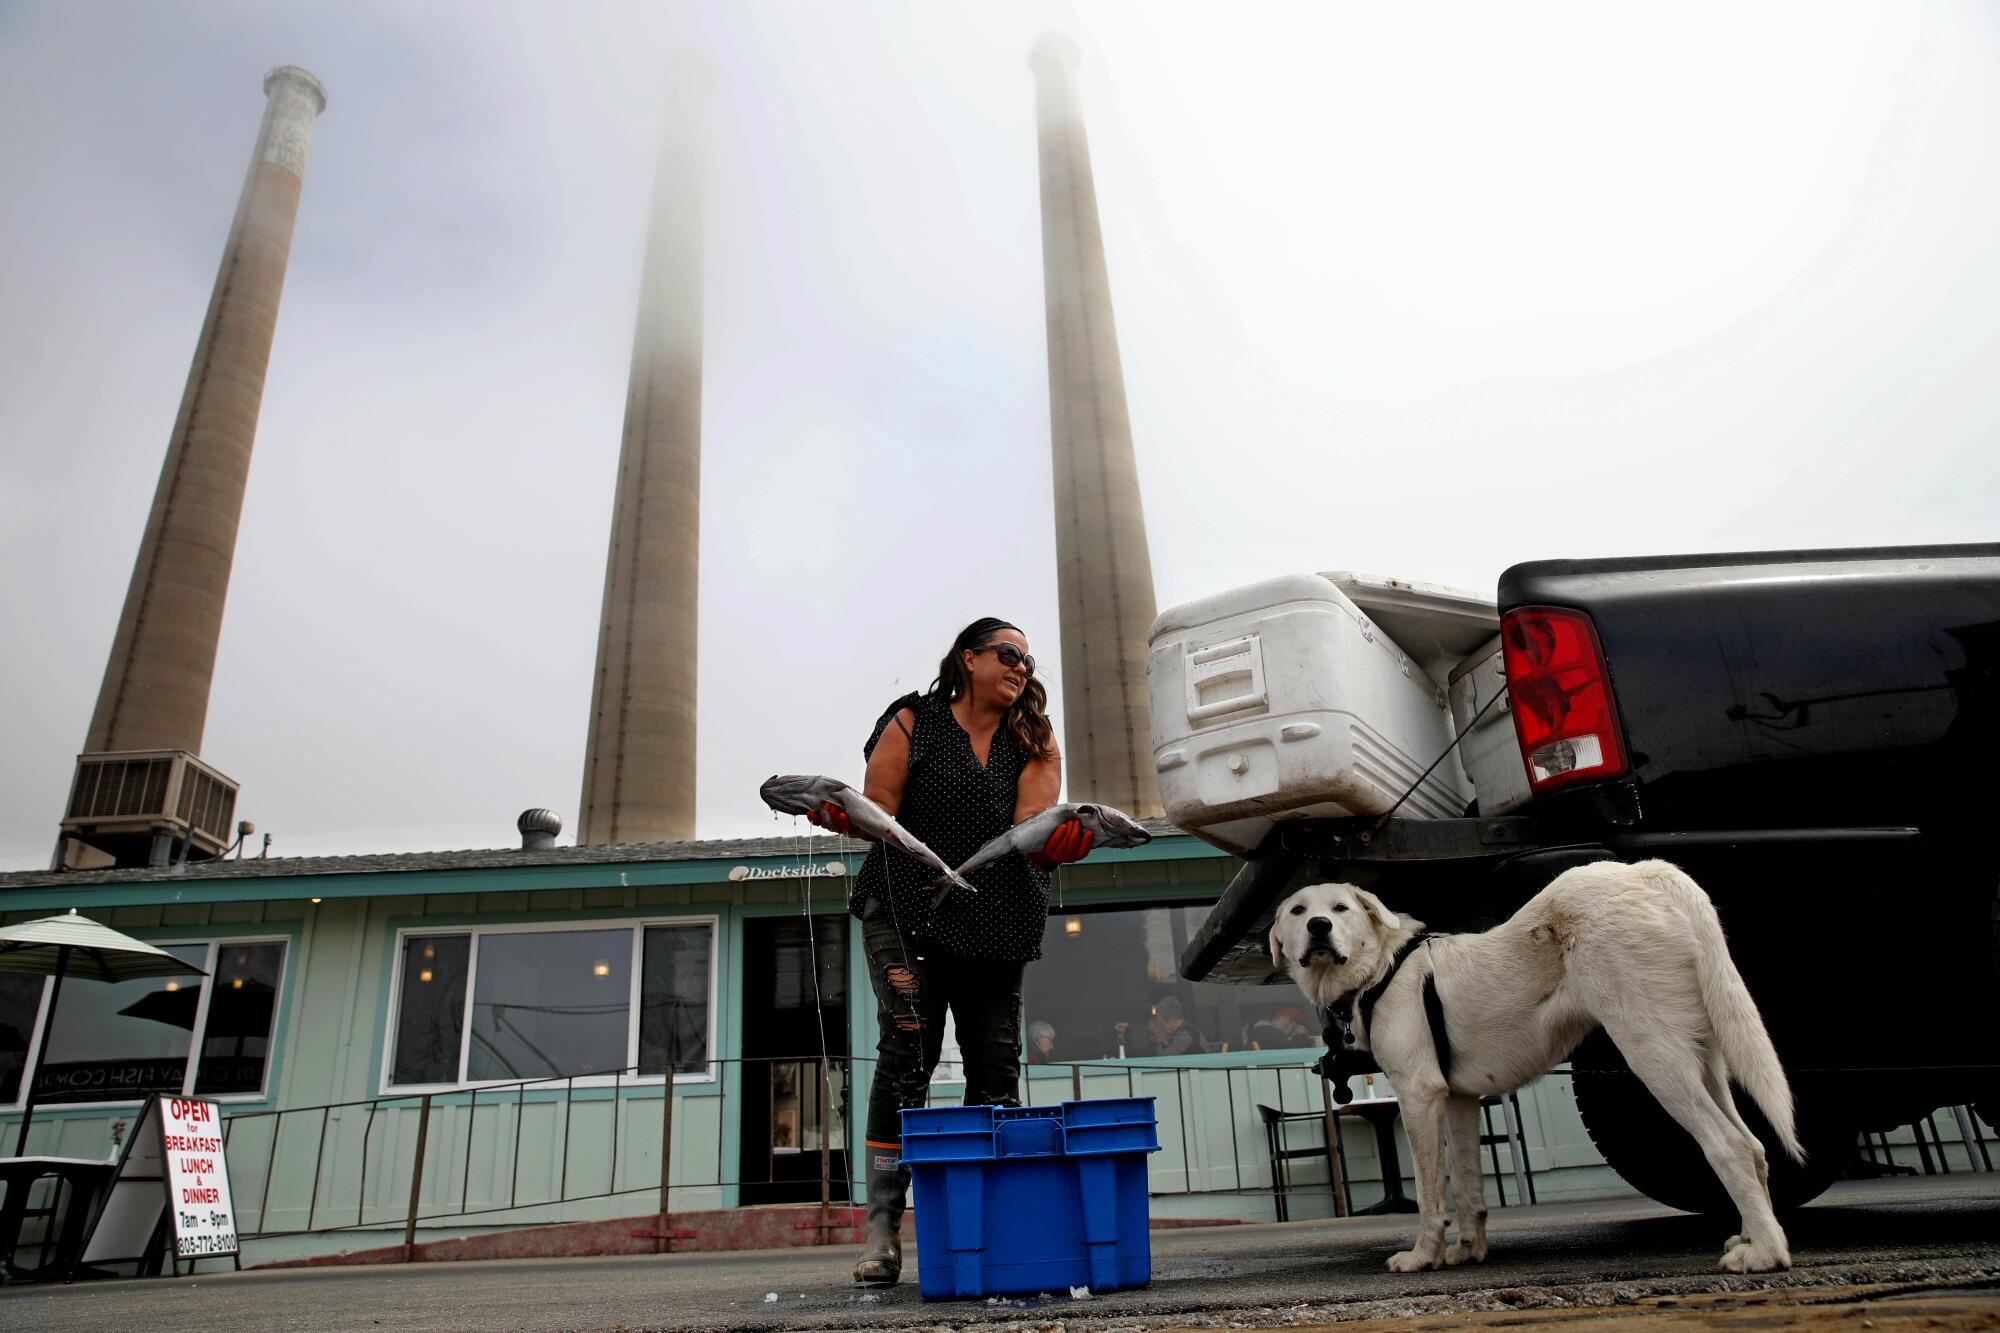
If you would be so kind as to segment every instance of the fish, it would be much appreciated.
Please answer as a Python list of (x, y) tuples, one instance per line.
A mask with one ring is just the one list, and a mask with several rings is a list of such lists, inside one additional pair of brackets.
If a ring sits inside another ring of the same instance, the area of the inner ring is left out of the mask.
[[(1118, 809), (1099, 803), (1060, 803), (1032, 816), (985, 843), (971, 858), (955, 869), (960, 880), (978, 869), (1010, 853), (1030, 855), (1041, 850), (1058, 827), (1073, 818), (1094, 836), (1093, 847), (1131, 847), (1147, 844), (1153, 836), (1134, 819)], [(942, 885), (936, 901), (941, 903), (954, 884), (942, 878), (933, 884)]]
[(846, 814), (855, 832), (893, 847), (941, 872), (940, 877), (932, 882), (976, 892), (977, 888), (948, 866), (931, 848), (909, 833), (881, 807), (850, 786), (833, 778), (817, 775), (774, 775), (759, 788), (762, 800), (776, 812), (798, 815), (817, 813), (824, 804), (833, 804)]

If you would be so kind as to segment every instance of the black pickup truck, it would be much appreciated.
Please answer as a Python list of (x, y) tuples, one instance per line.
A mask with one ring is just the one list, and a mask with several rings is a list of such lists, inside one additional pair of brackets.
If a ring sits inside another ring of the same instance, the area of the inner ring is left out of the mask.
[[(1813, 1198), (1849, 1164), (1859, 1131), (1906, 1124), (1941, 1106), (1975, 1104), (1989, 1125), (2000, 1108), (2000, 924), (2000, 814), (2000, 544), (1534, 562), (1509, 568), (1498, 583), (1507, 724), (1514, 730), (1529, 784), (1505, 815), (1456, 819), (1312, 819), (1278, 823), (1247, 860), (1181, 959), (1188, 980), (1270, 980), (1262, 939), (1274, 905), (1295, 885), (1329, 879), (1363, 884), (1442, 930), (1500, 921), (1564, 869), (1590, 860), (1665, 857), (1686, 869), (1715, 899), (1738, 963), (1764, 1014), (1794, 1086), (1806, 1165), (1772, 1154), (1774, 1195), (1782, 1205)], [(1577, 1105), (1599, 1150), (1630, 1184), (1660, 1201), (1699, 1212), (1727, 1206), (1692, 1140), (1674, 1126), (1598, 1033), (1571, 1057)]]

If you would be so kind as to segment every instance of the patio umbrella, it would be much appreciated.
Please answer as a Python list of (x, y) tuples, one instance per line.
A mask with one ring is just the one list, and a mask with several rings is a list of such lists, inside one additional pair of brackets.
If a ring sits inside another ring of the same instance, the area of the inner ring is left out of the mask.
[(36, 1087), (46, 1054), (47, 1038), (65, 976), (72, 975), (105, 982), (188, 975), (205, 976), (205, 971), (158, 948), (83, 917), (72, 909), (69, 913), (0, 928), (0, 971), (54, 977), (54, 983), (33, 1068), (28, 1073), (23, 1114), (15, 1155), (24, 1153), (34, 1108)]

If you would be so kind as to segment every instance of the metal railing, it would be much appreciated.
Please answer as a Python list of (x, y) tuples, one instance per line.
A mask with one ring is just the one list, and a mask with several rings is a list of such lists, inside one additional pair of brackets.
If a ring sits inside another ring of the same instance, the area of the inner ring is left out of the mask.
[[(875, 1062), (869, 1057), (711, 1058), (697, 1067), (712, 1079), (670, 1085), (656, 1068), (518, 1081), (226, 1115), (223, 1129), (240, 1216), (254, 1199), (256, 1224), (242, 1227), (246, 1239), (391, 1229), (400, 1223), (407, 1258), (413, 1254), (418, 1226), (477, 1225), (483, 1220), (532, 1225), (581, 1220), (569, 1206), (645, 1195), (656, 1200), (655, 1250), (670, 1248), (670, 1206), (678, 1190), (684, 1211), (696, 1199), (720, 1207), (729, 1189), (771, 1183), (724, 1170), (725, 1152), (751, 1070), (789, 1064), (818, 1083), (818, 1125), (798, 1125), (799, 1153), (812, 1150), (806, 1134), (816, 1127), (817, 1175), (782, 1182), (807, 1193), (817, 1183), (819, 1244), (839, 1228), (830, 1209), (862, 1196), (855, 1157), (848, 1152), (848, 1109), (867, 1093), (854, 1078)], [(1154, 1096), (1162, 1151), (1149, 1161), (1149, 1190), (1154, 1197), (1269, 1193), (1274, 1177), (1259, 1099), (1284, 1116), (1314, 1109), (1325, 1117), (1328, 1144), (1340, 1142), (1333, 1103), (1302, 1055), (1298, 1064), (1222, 1065), (1165, 1059), (1024, 1066), (1022, 1100), (1032, 1106), (1116, 1096)], [(1339, 1190), (1339, 1158), (1289, 1184)], [(933, 1084), (933, 1105), (954, 1103), (953, 1084)]]
[[(660, 1239), (665, 1239), (673, 1179), (677, 1103), (714, 1104), (715, 1147), (722, 1145), (720, 1127), (732, 1108), (723, 1067), (790, 1065), (816, 1067), (822, 1107), (830, 1102), (831, 1067), (854, 1063), (809, 1057), (710, 1059), (693, 1068), (718, 1075), (695, 1094), (676, 1090), (658, 1067), (483, 1084), (459, 1090), (390, 1094), (344, 1102), (225, 1115), (223, 1130), (234, 1181), (244, 1181), (258, 1154), (244, 1139), (261, 1139), (261, 1178), (256, 1178), (257, 1224), (240, 1232), (247, 1239), (371, 1230), (402, 1222), (404, 1246), (414, 1246), (417, 1224), (484, 1217), (657, 1192)], [(288, 1132), (296, 1139), (301, 1121), (311, 1137), (312, 1170), (302, 1218), (293, 1225), (272, 1225), (272, 1196)], [(579, 1105), (606, 1108), (610, 1119), (602, 1172), (607, 1187), (571, 1189), (572, 1143)], [(636, 1107), (659, 1106), (658, 1176), (642, 1185), (619, 1186), (619, 1168), (626, 1132)], [(439, 1159), (431, 1153), (433, 1119), (448, 1119), (452, 1137), (463, 1141), (455, 1205), (449, 1206), (451, 1190), (433, 1190), (426, 1208), (426, 1181), (435, 1185)], [(495, 1134), (507, 1134), (504, 1202), (492, 1192), (498, 1176), (489, 1175), (480, 1198), (475, 1199), (475, 1155), (484, 1113)], [(555, 1148), (554, 1193), (522, 1197), (523, 1151)], [(330, 1145), (336, 1160), (345, 1148), (359, 1147), (352, 1201), (326, 1181)], [(399, 1211), (384, 1210), (381, 1168), (386, 1157), (398, 1183), (407, 1171), (408, 1187)], [(831, 1133), (820, 1133), (820, 1202), (823, 1213), (832, 1204)], [(712, 1178), (680, 1181), (679, 1188), (715, 1190), (747, 1182), (722, 1178), (720, 1151), (715, 1152)], [(393, 1143), (377, 1145), (413, 1116), (415, 1136), (407, 1161)], [(560, 1120), (560, 1136), (542, 1136), (529, 1130), (531, 1107)], [(360, 1119), (359, 1134), (348, 1134), (347, 1119)], [(369, 1193), (373, 1157), (376, 1193)], [(352, 1212), (351, 1221), (324, 1217)]]

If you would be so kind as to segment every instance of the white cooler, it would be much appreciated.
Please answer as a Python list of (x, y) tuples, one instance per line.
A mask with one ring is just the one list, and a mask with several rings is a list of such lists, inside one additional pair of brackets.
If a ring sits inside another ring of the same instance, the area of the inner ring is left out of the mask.
[[(1156, 619), (1150, 633), (1148, 679), (1156, 769), (1166, 814), (1177, 824), (1238, 855), (1253, 850), (1278, 819), (1384, 814), (1453, 740), (1453, 721), (1445, 689), (1329, 577), (1299, 573), (1258, 583), (1171, 608)], [(1474, 794), (1455, 753), (1436, 768), (1397, 810), (1398, 817), (1457, 818)], [(1447, 638), (1480, 642), (1495, 633), (1491, 604), (1466, 594), (1424, 589), (1441, 597), (1433, 622), (1448, 626)], [(1408, 605), (1414, 585), (1378, 581), (1397, 590), (1404, 615), (1424, 609)]]
[(1462, 660), (1450, 673), (1447, 687), (1456, 726), (1462, 733), (1471, 728), (1461, 741), (1459, 752), (1479, 794), (1480, 813), (1484, 816), (1501, 816), (1528, 804), (1532, 793), (1518, 743), (1506, 683), (1500, 637), (1496, 636), (1478, 651)]

